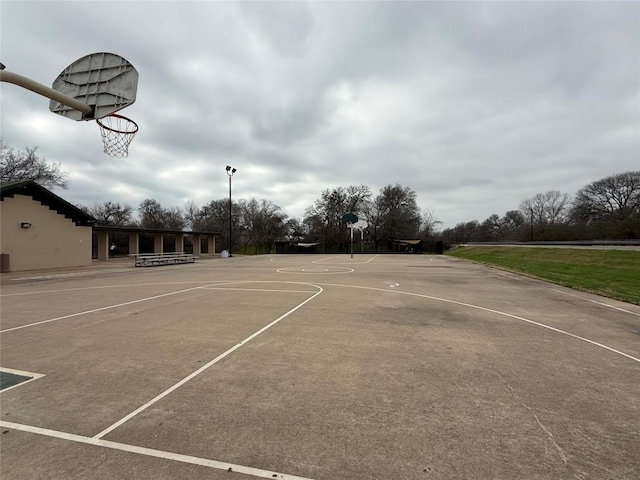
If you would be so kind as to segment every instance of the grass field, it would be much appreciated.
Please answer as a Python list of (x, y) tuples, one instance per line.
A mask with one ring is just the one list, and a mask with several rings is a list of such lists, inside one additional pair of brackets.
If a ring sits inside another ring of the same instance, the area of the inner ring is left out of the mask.
[(599, 294), (612, 298), (640, 305), (640, 252), (636, 251), (544, 248), (466, 246), (448, 252), (449, 255), (522, 273), (568, 287)]

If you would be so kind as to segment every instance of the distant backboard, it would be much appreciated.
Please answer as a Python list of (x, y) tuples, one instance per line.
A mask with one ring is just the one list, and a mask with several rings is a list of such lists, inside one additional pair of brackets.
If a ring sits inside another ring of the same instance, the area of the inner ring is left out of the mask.
[(136, 98), (138, 79), (138, 73), (131, 63), (122, 57), (113, 53), (101, 52), (87, 55), (74, 62), (62, 71), (53, 83), (52, 88), (61, 93), (92, 107), (93, 112), (89, 114), (77, 110), (55, 100), (51, 100), (49, 109), (53, 112), (75, 120), (94, 120), (114, 113), (134, 103)]
[(364, 220), (358, 220), (357, 222), (352, 225), (352, 227), (361, 231), (364, 229), (366, 229), (368, 226), (368, 222)]
[(342, 223), (344, 223), (350, 225), (355, 223), (358, 222), (358, 216), (353, 213), (346, 213), (341, 219)]

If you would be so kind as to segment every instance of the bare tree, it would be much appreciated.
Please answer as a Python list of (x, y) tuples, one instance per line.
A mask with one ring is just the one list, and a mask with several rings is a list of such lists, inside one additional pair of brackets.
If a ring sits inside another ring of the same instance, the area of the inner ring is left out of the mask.
[(299, 242), (307, 238), (308, 232), (306, 226), (298, 219), (292, 218), (285, 221), (286, 227), (286, 236), (288, 240), (293, 241)]
[(378, 196), (374, 199), (366, 202), (363, 208), (363, 213), (368, 224), (367, 231), (370, 239), (373, 243), (374, 249), (377, 252), (379, 244), (382, 240), (381, 233), (384, 222), (383, 221), (383, 210), (381, 198)]
[(548, 223), (552, 224), (563, 223), (567, 220), (567, 216), (571, 198), (569, 194), (558, 191), (550, 191), (545, 194), (546, 204), (546, 216)]
[(577, 193), (572, 210), (572, 217), (586, 221), (591, 221), (614, 215), (621, 219), (640, 212), (640, 171), (633, 171), (607, 177), (592, 183), (584, 187)]
[(583, 235), (603, 238), (637, 238), (640, 234), (640, 171), (630, 171), (601, 179), (582, 188), (577, 194), (571, 210), (571, 219), (576, 226), (585, 229)]
[(36, 182), (45, 187), (52, 187), (57, 186), (63, 188), (67, 188), (67, 172), (64, 171), (59, 163), (49, 163), (43, 158), (36, 156), (37, 147), (27, 147), (24, 152), (17, 151), (0, 140), (0, 181), (5, 182), (24, 180), (31, 180)]
[(144, 199), (138, 208), (141, 228), (158, 229), (164, 228), (162, 221), (162, 208), (159, 202), (154, 199)]
[(375, 201), (378, 203), (382, 219), (381, 233), (384, 240), (388, 242), (400, 239), (414, 239), (417, 237), (421, 220), (418, 206), (416, 193), (410, 188), (398, 184), (394, 185), (388, 185), (382, 188)]
[(501, 239), (502, 231), (502, 222), (500, 218), (497, 214), (493, 214), (485, 220), (480, 226), (480, 241), (497, 241)]
[(240, 201), (240, 209), (242, 213), (242, 218), (241, 223), (244, 236), (245, 251), (248, 245), (253, 245), (256, 253), (261, 246), (268, 254), (274, 246), (276, 240), (285, 238), (286, 234), (286, 222), (287, 216), (281, 211), (280, 207), (264, 199), (258, 202), (255, 198), (248, 201)]
[(228, 223), (229, 201), (228, 199), (218, 199), (210, 202), (200, 208), (193, 218), (191, 227), (195, 230), (208, 231), (220, 231), (223, 235), (228, 234)]
[(330, 190), (325, 190), (321, 193), (321, 197), (312, 206), (307, 209), (303, 222), (309, 229), (309, 235), (315, 239), (323, 242), (331, 248), (348, 243), (347, 231), (341, 221), (342, 217), (348, 213), (362, 214), (366, 204), (371, 195), (369, 187), (360, 184), (360, 186), (340, 187)]
[(187, 223), (180, 208), (178, 207), (171, 207), (163, 210), (163, 218), (164, 228), (172, 230), (183, 230), (187, 224)]
[[(217, 232), (220, 236), (220, 245), (229, 246), (229, 198), (224, 199), (214, 200), (196, 210), (188, 203), (187, 205), (186, 220), (190, 225), (192, 230), (212, 232)], [(232, 207), (232, 223), (233, 237), (238, 238), (242, 234), (241, 219), (242, 215), (240, 205), (241, 202), (233, 202)]]
[(158, 229), (181, 230), (185, 227), (186, 223), (181, 211), (178, 207), (164, 209), (156, 199), (145, 199), (140, 205), (138, 209), (140, 218), (140, 223), (141, 227), (151, 229)]
[(108, 201), (101, 204), (95, 204), (90, 207), (80, 207), (85, 211), (97, 219), (97, 224), (103, 226), (133, 226), (135, 223), (132, 216), (133, 208), (129, 205)]
[(356, 186), (353, 185), (346, 188), (347, 204), (345, 213), (361, 213), (365, 202), (371, 198), (371, 191), (369, 187), (364, 185), (360, 185)]
[(462, 222), (457, 224), (454, 229), (454, 243), (466, 243), (478, 240), (478, 233), (480, 229), (480, 223), (476, 220), (468, 222)]
[(562, 223), (566, 221), (570, 199), (568, 194), (557, 191), (549, 191), (545, 193), (538, 193), (533, 197), (522, 201), (520, 205), (520, 210), (527, 219), (528, 217), (533, 224), (542, 225)]
[(522, 229), (526, 222), (525, 218), (522, 212), (517, 210), (507, 211), (501, 220), (502, 230), (502, 240), (514, 240), (518, 238), (518, 235), (522, 233)]
[(184, 209), (184, 219), (188, 228), (195, 230), (195, 225), (198, 219), (200, 209), (194, 201), (190, 200), (185, 203)]
[(436, 218), (434, 212), (431, 210), (425, 210), (422, 215), (421, 224), (421, 235), (425, 240), (435, 235), (437, 226), (442, 224), (442, 221)]

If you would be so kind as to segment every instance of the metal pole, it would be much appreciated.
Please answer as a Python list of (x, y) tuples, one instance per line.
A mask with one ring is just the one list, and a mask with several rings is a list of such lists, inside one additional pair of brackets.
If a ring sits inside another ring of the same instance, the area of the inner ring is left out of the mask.
[(533, 241), (534, 234), (533, 233), (534, 229), (533, 224), (533, 209), (530, 209), (530, 241)]
[(353, 258), (353, 226), (351, 223), (350, 228), (350, 257)]
[(64, 94), (21, 75), (11, 72), (2, 70), (0, 73), (0, 81), (14, 84), (29, 90), (82, 112), (86, 115), (92, 115), (94, 111), (92, 107), (74, 98)]
[(233, 256), (232, 255), (232, 206), (231, 185), (231, 174), (229, 177), (229, 257)]
[(231, 182), (231, 178), (236, 171), (236, 169), (230, 166), (226, 166), (226, 171), (229, 178), (229, 257), (232, 257), (232, 245), (233, 247), (232, 238), (232, 205)]

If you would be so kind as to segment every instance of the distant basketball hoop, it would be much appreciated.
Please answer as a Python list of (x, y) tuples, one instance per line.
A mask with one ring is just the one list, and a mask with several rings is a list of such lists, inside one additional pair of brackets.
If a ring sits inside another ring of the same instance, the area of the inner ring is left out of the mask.
[(138, 126), (133, 120), (118, 114), (112, 114), (95, 120), (99, 125), (103, 143), (104, 153), (110, 156), (121, 158), (128, 156), (128, 146), (135, 136), (138, 130)]

